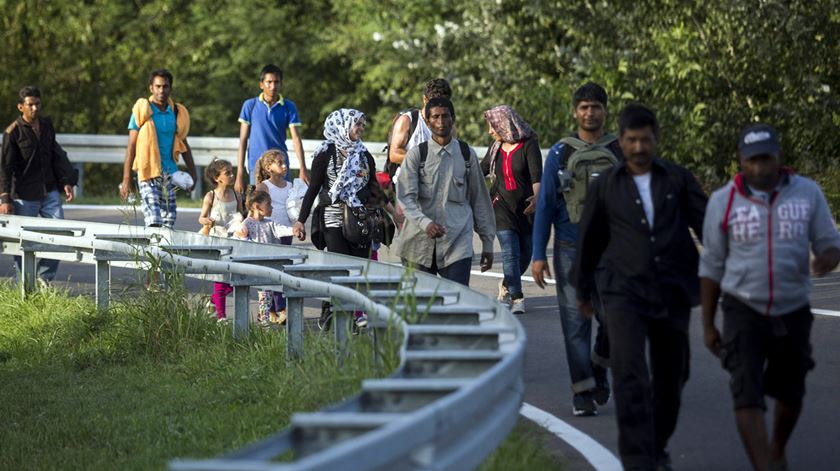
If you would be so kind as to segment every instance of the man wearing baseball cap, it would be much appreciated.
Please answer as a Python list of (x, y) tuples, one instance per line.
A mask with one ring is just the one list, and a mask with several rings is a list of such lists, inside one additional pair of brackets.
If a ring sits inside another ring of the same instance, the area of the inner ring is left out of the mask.
[[(703, 250), (699, 267), (705, 344), (712, 353), (720, 357), (724, 368), (729, 371), (737, 427), (754, 469), (787, 469), (785, 447), (800, 414), (805, 390), (805, 375), (815, 365), (811, 355), (810, 334), (813, 318), (809, 304), (810, 272), (819, 277), (833, 270), (840, 261), (840, 237), (823, 193), (815, 182), (781, 165), (781, 145), (775, 129), (767, 124), (754, 124), (743, 129), (738, 142), (741, 170), (732, 181), (711, 196), (705, 215), (703, 234)], [(775, 400), (772, 434), (768, 434), (764, 418), (766, 394)], [(715, 326), (716, 307), (722, 293), (723, 333)], [(809, 266), (810, 250), (815, 256)]]

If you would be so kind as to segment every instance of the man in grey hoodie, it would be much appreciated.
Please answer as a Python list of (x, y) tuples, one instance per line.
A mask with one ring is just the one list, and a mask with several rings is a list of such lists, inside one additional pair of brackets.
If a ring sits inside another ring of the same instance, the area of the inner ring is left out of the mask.
[[(818, 277), (834, 270), (840, 260), (840, 237), (823, 194), (816, 183), (781, 166), (781, 149), (777, 133), (770, 125), (756, 124), (742, 130), (738, 145), (742, 171), (729, 183), (711, 196), (705, 215), (703, 234), (703, 249), (699, 267), (705, 345), (716, 355), (721, 357), (724, 368), (729, 371), (737, 427), (754, 469), (787, 469), (785, 447), (800, 414), (805, 390), (805, 375), (814, 365), (811, 355), (810, 334), (813, 318), (809, 304), (810, 291), (809, 250), (815, 253), (810, 269)], [(765, 394), (776, 400), (772, 435), (769, 439), (764, 419)], [(715, 325), (716, 307), (722, 293), (723, 336)]]

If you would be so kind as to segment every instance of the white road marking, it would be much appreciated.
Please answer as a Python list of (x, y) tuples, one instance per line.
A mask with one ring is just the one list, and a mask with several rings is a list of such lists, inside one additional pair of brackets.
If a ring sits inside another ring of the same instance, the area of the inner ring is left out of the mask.
[(610, 471), (622, 469), (621, 463), (615, 455), (602, 445), (584, 433), (551, 414), (527, 403), (523, 403), (520, 414), (551, 432), (574, 448), (598, 471)]
[[(66, 210), (130, 210), (135, 207), (131, 205), (107, 205), (85, 204), (66, 204), (62, 207)], [(177, 213), (200, 213), (201, 208), (189, 207), (177, 207)], [(140, 207), (138, 202), (137, 209), (140, 212)]]
[(829, 316), (838, 317), (840, 317), (840, 311), (829, 310), (825, 309), (814, 309), (812, 308), (811, 310), (813, 314)]
[[(494, 278), (502, 278), (505, 276), (501, 273), (493, 272), (482, 272), (478, 270), (472, 270), (471, 273), (473, 275), (484, 276)], [(521, 280), (525, 281), (534, 282), (534, 278), (529, 276), (522, 276)], [(556, 281), (552, 279), (545, 279), (546, 284), (556, 285)]]

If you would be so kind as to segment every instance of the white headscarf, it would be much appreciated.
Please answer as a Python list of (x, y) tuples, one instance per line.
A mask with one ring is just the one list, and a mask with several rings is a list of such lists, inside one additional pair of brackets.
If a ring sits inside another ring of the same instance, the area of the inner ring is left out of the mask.
[(365, 177), (370, 178), (369, 174), (372, 169), (364, 169), (367, 165), (365, 154), (367, 150), (361, 140), (354, 141), (350, 140), (350, 130), (361, 120), (365, 119), (365, 115), (359, 110), (342, 108), (332, 112), (324, 122), (324, 135), (325, 139), (313, 155), (317, 155), (326, 150), (329, 144), (334, 144), (337, 152), (336, 157), (341, 155), (337, 153), (343, 149), (346, 153), (346, 157), (329, 192), (330, 197), (333, 203), (341, 201), (352, 207), (364, 206), (356, 196), (359, 190), (366, 184)]

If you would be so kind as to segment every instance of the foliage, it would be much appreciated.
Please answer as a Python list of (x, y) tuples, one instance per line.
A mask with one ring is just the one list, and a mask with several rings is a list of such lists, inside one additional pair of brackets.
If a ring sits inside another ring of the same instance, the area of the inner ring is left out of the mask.
[[(0, 0), (6, 14), (0, 21), (5, 47), (0, 53), (0, 68), (12, 72), (0, 77), (0, 111), (7, 122), (15, 116), (14, 91), (31, 81), (44, 87), (45, 105), (61, 132), (124, 133), (132, 100), (146, 94), (146, 76), (152, 68), (166, 66), (175, 73), (175, 95), (192, 109), (194, 135), (236, 136), (242, 100), (257, 93), (257, 70), (266, 62), (276, 62), (286, 71), (285, 94), (299, 104), (305, 137), (318, 138), (325, 114), (338, 107), (358, 107), (373, 117), (367, 140), (383, 141), (393, 112), (420, 103), (423, 83), (430, 77), (445, 76), (453, 85), (460, 136), (477, 145), (488, 143), (481, 111), (503, 102), (512, 105), (537, 129), (544, 148), (575, 128), (570, 108), (572, 90), (589, 79), (603, 84), (610, 93), (612, 116), (628, 101), (640, 100), (657, 109), (662, 124), (661, 155), (689, 165), (709, 188), (720, 184), (733, 170), (736, 135), (745, 123), (761, 120), (774, 124), (781, 131), (786, 161), (807, 175), (820, 176), (837, 163), (840, 146), (840, 41), (839, 0), (727, 0), (703, 3), (672, 0), (560, 0), (465, 2), (390, 0), (234, 1), (184, 0), (143, 2)], [(822, 179), (832, 194), (840, 191), (838, 180)]]

